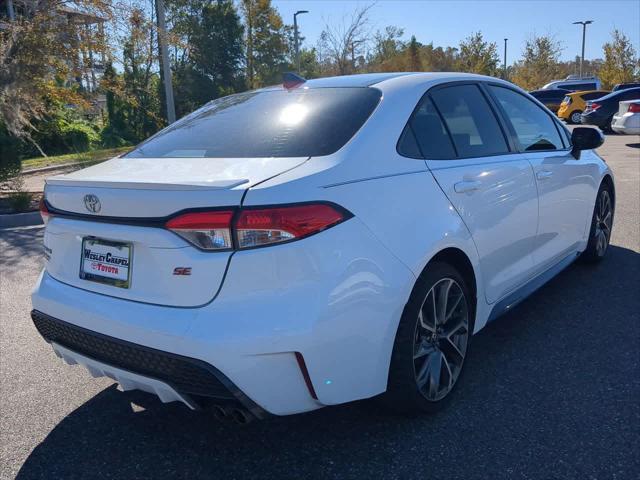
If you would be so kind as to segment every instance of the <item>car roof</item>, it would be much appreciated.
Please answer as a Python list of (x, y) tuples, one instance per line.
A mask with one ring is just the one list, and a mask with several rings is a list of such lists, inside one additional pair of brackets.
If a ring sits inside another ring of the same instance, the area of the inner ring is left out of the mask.
[(586, 90), (584, 91), (579, 91), (571, 92), (566, 95), (571, 96), (580, 96), (584, 94), (593, 93), (602, 93), (606, 94), (611, 93), (610, 91), (606, 90)]
[(558, 94), (563, 93), (567, 94), (572, 92), (571, 90), (563, 89), (560, 88), (556, 89), (541, 89), (530, 91), (529, 93), (533, 95), (538, 94)]
[(347, 75), (310, 79), (305, 82), (305, 86), (312, 88), (343, 87), (367, 87), (390, 79), (413, 74), (410, 72), (394, 72), (390, 73), (374, 73)]
[(640, 93), (640, 87), (633, 87), (631, 88), (614, 91), (600, 98), (599, 100), (603, 100), (602, 101), (611, 99), (624, 94), (635, 93)]
[[(311, 89), (328, 88), (361, 87), (373, 87), (378, 88), (384, 92), (391, 90), (416, 87), (417, 86), (424, 87), (452, 81), (488, 81), (505, 84), (515, 88), (520, 88), (511, 83), (494, 77), (475, 74), (456, 72), (390, 72), (388, 73), (376, 73), (358, 74), (310, 79), (301, 84), (297, 88)], [(259, 92), (281, 90), (284, 86), (280, 84), (262, 88), (254, 91)]]

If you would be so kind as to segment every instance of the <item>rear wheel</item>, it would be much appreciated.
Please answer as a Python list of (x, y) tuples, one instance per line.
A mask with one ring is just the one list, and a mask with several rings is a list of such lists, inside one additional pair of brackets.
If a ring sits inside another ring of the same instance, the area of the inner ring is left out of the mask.
[(578, 124), (581, 123), (581, 117), (582, 111), (578, 110), (571, 113), (570, 118), (570, 123), (574, 124)]
[(609, 185), (603, 184), (598, 193), (593, 213), (588, 244), (582, 255), (582, 259), (592, 263), (601, 261), (605, 255), (609, 245), (613, 222), (614, 208), (611, 191)]
[(404, 413), (433, 412), (442, 408), (448, 401), (462, 371), (473, 327), (473, 305), (465, 281), (456, 269), (447, 264), (438, 262), (430, 265), (420, 277), (402, 316), (396, 337), (390, 366), (388, 388), (382, 399), (388, 407)]

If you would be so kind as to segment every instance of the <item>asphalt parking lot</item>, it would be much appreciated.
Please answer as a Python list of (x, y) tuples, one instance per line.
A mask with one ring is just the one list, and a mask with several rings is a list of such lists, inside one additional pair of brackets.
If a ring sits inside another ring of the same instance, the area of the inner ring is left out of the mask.
[(508, 315), (491, 324), (474, 338), (465, 375), (450, 407), (437, 415), (409, 418), (385, 415), (369, 402), (359, 402), (292, 417), (275, 418), (241, 427), (216, 422), (211, 414), (194, 412), (178, 404), (163, 404), (145, 393), (120, 393), (109, 379), (93, 379), (83, 368), (64, 365), (40, 337), (31, 323), (29, 294), (42, 266), (40, 227), (0, 231), (0, 479), (65, 478), (275, 478), (424, 478), (623, 479), (636, 479), (640, 468), (640, 136), (609, 136), (599, 152), (609, 163), (616, 174), (617, 206), (612, 242), (607, 260), (595, 267), (574, 264)]

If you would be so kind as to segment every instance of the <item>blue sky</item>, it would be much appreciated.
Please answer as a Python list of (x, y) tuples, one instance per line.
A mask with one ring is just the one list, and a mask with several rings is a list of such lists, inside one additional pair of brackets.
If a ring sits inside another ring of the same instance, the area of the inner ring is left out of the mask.
[(298, 10), (310, 10), (309, 14), (297, 16), (301, 32), (306, 38), (305, 46), (314, 46), (326, 23), (340, 22), (358, 7), (374, 3), (370, 16), (373, 30), (382, 29), (389, 24), (403, 28), (407, 39), (413, 34), (422, 43), (433, 42), (435, 46), (457, 46), (461, 40), (474, 31), (481, 30), (486, 39), (497, 43), (499, 52), (502, 60), (503, 38), (508, 37), (508, 64), (519, 59), (526, 39), (535, 34), (551, 35), (561, 42), (563, 49), (561, 60), (571, 60), (580, 54), (582, 26), (572, 25), (572, 21), (595, 20), (587, 29), (585, 59), (603, 58), (602, 45), (610, 39), (610, 33), (615, 27), (621, 30), (633, 41), (636, 51), (640, 50), (640, 0), (391, 0), (380, 0), (374, 2), (343, 0), (273, 0), (272, 4), (276, 6), (286, 23), (293, 24), (293, 13)]

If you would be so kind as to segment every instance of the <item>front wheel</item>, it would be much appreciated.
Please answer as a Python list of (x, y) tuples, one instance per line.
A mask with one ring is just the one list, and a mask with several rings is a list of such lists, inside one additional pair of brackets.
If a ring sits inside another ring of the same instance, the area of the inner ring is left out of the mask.
[(613, 222), (614, 208), (611, 192), (609, 186), (603, 184), (599, 190), (594, 208), (587, 247), (582, 254), (582, 259), (588, 262), (594, 263), (602, 260), (607, 252), (610, 240)]
[(438, 262), (429, 266), (420, 277), (404, 310), (397, 332), (390, 366), (387, 392), (382, 397), (383, 402), (393, 410), (405, 413), (432, 412), (439, 410), (447, 403), (462, 371), (473, 327), (473, 303), (465, 281), (457, 270), (448, 264)]
[(571, 112), (570, 119), (570, 123), (575, 124), (580, 124), (581, 122), (581, 117), (582, 111), (579, 111), (579, 110), (572, 113)]

